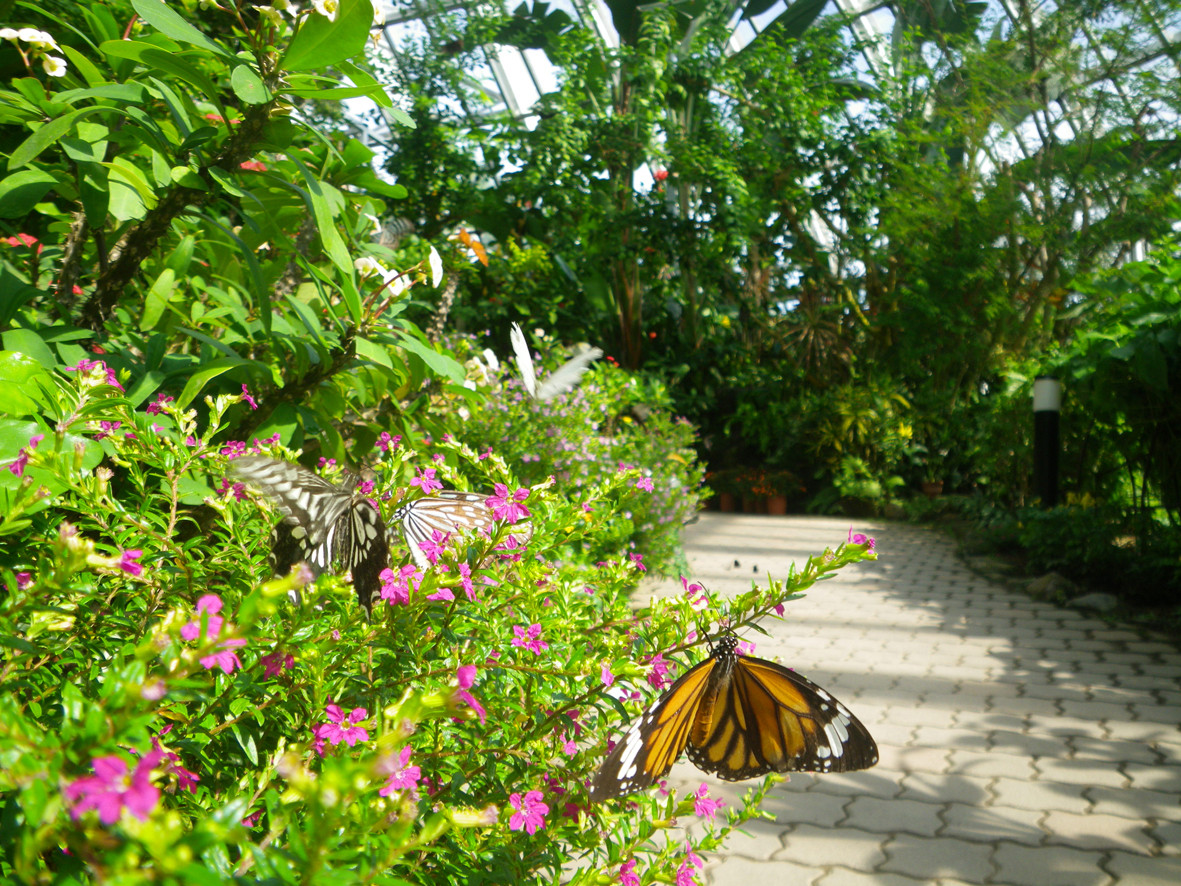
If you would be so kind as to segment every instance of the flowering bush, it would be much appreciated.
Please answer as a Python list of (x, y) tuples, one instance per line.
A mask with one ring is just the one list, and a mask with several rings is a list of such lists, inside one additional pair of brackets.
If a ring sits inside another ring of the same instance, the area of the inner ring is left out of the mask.
[[(632, 545), (648, 567), (667, 572), (674, 564), (680, 545), (681, 528), (698, 511), (703, 471), (695, 459), (693, 426), (670, 413), (668, 396), (662, 382), (627, 373), (607, 360), (595, 364), (577, 386), (546, 401), (529, 397), (514, 367), (488, 351), (479, 353), (471, 340), (456, 344), (457, 350), (468, 355), (469, 376), (487, 397), (473, 407), (464, 406), (466, 416), (455, 433), (477, 450), (493, 446), (526, 482), (537, 483), (551, 476), (564, 488), (574, 493), (593, 488), (620, 473), (640, 469), (624, 510), (612, 518), (589, 511), (579, 519), (596, 523), (595, 543), (605, 545), (602, 551), (586, 553), (597, 560), (618, 544)], [(545, 358), (550, 371), (570, 354), (562, 349), (551, 348)]]
[[(29, 883), (49, 877), (168, 878), (189, 882), (297, 878), (309, 882), (387, 878), (416, 883), (565, 877), (573, 883), (691, 880), (705, 851), (753, 814), (773, 777), (751, 792), (748, 806), (721, 809), (705, 789), (649, 791), (619, 805), (591, 806), (586, 787), (612, 730), (633, 718), (652, 690), (667, 684), (700, 632), (724, 619), (737, 630), (783, 611), (782, 602), (832, 571), (872, 554), (864, 537), (813, 560), (787, 578), (725, 602), (686, 582), (686, 593), (633, 613), (626, 600), (639, 575), (639, 559), (622, 549), (601, 563), (571, 555), (580, 545), (600, 551), (596, 522), (574, 519), (588, 507), (606, 523), (632, 504), (641, 472), (631, 469), (575, 490), (554, 482), (522, 488), (497, 454), (477, 453), (455, 440), (419, 452), (386, 440), (372, 494), (389, 518), (400, 476), (459, 478), (447, 461), (458, 460), (483, 489), (499, 484), (498, 511), (507, 520), (527, 514), (533, 530), (526, 549), (496, 549), (496, 537), (442, 545), (431, 566), (420, 570), (403, 548), (396, 553), (370, 621), (343, 580), (326, 574), (312, 584), (301, 571), (267, 581), (269, 508), (245, 488), (224, 479), (228, 459), (246, 451), (288, 455), (277, 442), (216, 443), (225, 414), (245, 395), (225, 395), (207, 404), (213, 424), (199, 428), (196, 413), (165, 402), (134, 410), (101, 363), (66, 373), (39, 373), (34, 381), (53, 420), (5, 418), (6, 464), (12, 498), (0, 534), (0, 578), (7, 588), (0, 605), (6, 686), (0, 698), (0, 784), (10, 824), (0, 837), (0, 877)], [(693, 844), (660, 839), (660, 829), (678, 817), (703, 819), (704, 835)], [(200, 493), (200, 508), (183, 505)]]

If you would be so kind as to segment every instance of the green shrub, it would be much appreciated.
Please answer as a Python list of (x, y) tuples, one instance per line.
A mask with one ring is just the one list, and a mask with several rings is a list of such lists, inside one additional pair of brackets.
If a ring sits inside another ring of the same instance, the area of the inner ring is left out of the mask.
[[(527, 552), (495, 552), (492, 538), (452, 547), (424, 574), (399, 549), (370, 622), (344, 581), (328, 574), (308, 585), (298, 572), (268, 582), (266, 505), (223, 477), (228, 456), (250, 449), (287, 456), (280, 444), (214, 443), (238, 395), (207, 403), (213, 424), (200, 429), (193, 409), (134, 410), (98, 364), (68, 373), (42, 373), (33, 383), (56, 422), (27, 421), (23, 446), (5, 473), (19, 481), (0, 533), (5, 592), (0, 602), (5, 687), (0, 699), (0, 793), (9, 825), (0, 837), (0, 875), (13, 881), (248, 882), (261, 880), (500, 883), (533, 877), (591, 884), (639, 858), (650, 877), (670, 880), (688, 861), (686, 845), (660, 839), (657, 823), (692, 814), (695, 798), (652, 792), (619, 807), (590, 807), (584, 791), (610, 729), (637, 714), (608, 693), (607, 682), (642, 686), (662, 653), (683, 648), (685, 633), (726, 619), (737, 629), (752, 625), (823, 575), (868, 555), (861, 544), (826, 553), (779, 583), (695, 610), (687, 595), (663, 600), (633, 614), (626, 601), (643, 565), (624, 548), (600, 563), (571, 553), (604, 549), (595, 533), (634, 505), (640, 470), (626, 470), (576, 488), (546, 483), (521, 492), (535, 528)], [(498, 456), (473, 453), (455, 440), (415, 452), (388, 441), (374, 497), (384, 499), (410, 470), (460, 480), (448, 460), (459, 461), (478, 486), (518, 486)], [(712, 850), (732, 827), (752, 815), (768, 782), (703, 832), (691, 848)], [(302, 585), (299, 606), (287, 594)], [(19, 431), (9, 419), (6, 440)]]
[[(622, 471), (641, 470), (625, 510), (609, 520), (588, 513), (597, 525), (595, 542), (606, 546), (600, 552), (585, 551), (593, 560), (622, 545), (641, 553), (648, 567), (667, 574), (678, 562), (682, 527), (698, 511), (703, 471), (696, 461), (694, 430), (688, 422), (670, 414), (668, 394), (660, 380), (628, 373), (606, 359), (594, 365), (574, 389), (543, 402), (527, 395), (513, 363), (494, 358), (491, 365), (470, 339), (460, 348), (468, 354), (469, 377), (486, 397), (476, 404), (463, 403), (464, 415), (454, 433), (475, 450), (496, 449), (525, 482), (536, 484), (552, 476), (559, 486), (576, 494), (605, 482)], [(546, 368), (537, 367), (541, 378), (570, 354), (547, 343)]]

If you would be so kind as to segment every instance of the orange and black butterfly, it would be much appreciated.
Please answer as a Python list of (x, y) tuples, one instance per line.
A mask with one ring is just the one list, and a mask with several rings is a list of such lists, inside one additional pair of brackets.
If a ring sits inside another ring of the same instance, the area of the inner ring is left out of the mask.
[(827, 691), (790, 670), (772, 662), (736, 654), (737, 636), (723, 636), (709, 658), (692, 667), (634, 722), (602, 764), (589, 789), (592, 801), (601, 801), (643, 789), (665, 775), (685, 748), (696, 767), (727, 780), (749, 779), (774, 771), (842, 772), (870, 768), (878, 762), (877, 745), (863, 724)]

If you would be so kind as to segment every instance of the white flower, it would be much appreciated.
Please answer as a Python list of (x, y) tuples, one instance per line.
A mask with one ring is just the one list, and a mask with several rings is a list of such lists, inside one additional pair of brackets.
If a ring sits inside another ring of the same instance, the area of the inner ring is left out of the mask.
[(374, 2), (374, 12), (373, 27), (379, 27), (385, 25), (385, 12), (381, 2)]
[(0, 39), (15, 41), (19, 38), (18, 32), (14, 29), (5, 27), (7, 28), (0, 28)]
[(272, 5), (278, 12), (285, 13), (289, 15), (293, 13), (293, 4), (288, 0), (272, 0)]
[(24, 28), (19, 31), (17, 35), (20, 40), (30, 44), (34, 49), (43, 51), (50, 49), (60, 51), (60, 48), (53, 37), (49, 33), (32, 28)]
[(495, 353), (490, 349), (484, 349), (483, 355), (491, 371), (496, 372), (500, 370), (500, 362)]
[(282, 17), (279, 10), (271, 6), (264, 5), (262, 6), (257, 6), (256, 10), (259, 14), (261, 19), (265, 20), (271, 27), (278, 27), (282, 22)]
[(364, 214), (363, 217), (371, 222), (374, 230), (379, 232), (382, 228), (382, 224), (380, 220), (377, 216), (370, 214)]
[(433, 287), (438, 287), (443, 279), (443, 264), (440, 256), (435, 248), (431, 245), (430, 249), (429, 262), (431, 270)]
[(67, 65), (64, 59), (54, 56), (45, 55), (42, 59), (42, 65), (47, 75), (54, 77), (63, 77), (67, 72)]
[(313, 0), (312, 4), (315, 11), (320, 14), (326, 17), (331, 21), (335, 21), (339, 8), (339, 4), (338, 0)]
[(373, 258), (369, 256), (364, 256), (357, 258), (354, 262), (354, 267), (362, 278), (375, 274), (380, 274), (384, 270), (380, 264)]

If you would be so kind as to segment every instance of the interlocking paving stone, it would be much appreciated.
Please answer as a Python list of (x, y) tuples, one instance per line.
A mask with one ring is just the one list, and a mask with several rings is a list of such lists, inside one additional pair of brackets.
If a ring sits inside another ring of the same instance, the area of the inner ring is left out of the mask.
[(730, 857), (724, 863), (707, 871), (707, 882), (713, 886), (749, 886), (762, 883), (775, 884), (779, 886), (813, 886), (824, 872), (812, 867), (781, 860), (755, 861), (739, 857)]
[(1028, 756), (1000, 752), (996, 751), (984, 752), (973, 750), (952, 750), (947, 773), (983, 777), (996, 777), (1001, 776), (1022, 779), (1032, 779), (1035, 775), (1032, 759)]
[(1181, 766), (1173, 765), (1145, 765), (1138, 763), (1127, 763), (1122, 770), (1129, 776), (1132, 788), (1171, 792), (1181, 794)]
[(947, 826), (938, 835), (954, 837), (975, 842), (994, 843), (1003, 840), (1015, 841), (1031, 845), (1038, 845), (1045, 841), (1046, 833), (1038, 825), (1046, 814), (1038, 811), (999, 806), (986, 806), (951, 802), (942, 816)]
[(1136, 886), (1175, 886), (1181, 882), (1181, 858), (1148, 857), (1117, 851), (1110, 854), (1110, 859), (1104, 867), (1119, 879), (1119, 882)]
[(974, 805), (980, 805), (992, 800), (992, 793), (987, 789), (993, 779), (956, 775), (921, 773), (909, 773), (901, 781), (902, 792), (898, 795), (899, 799), (921, 800), (930, 803), (960, 803)]
[(1098, 785), (1113, 788), (1121, 788), (1126, 786), (1128, 781), (1124, 774), (1109, 761), (1085, 759), (1065, 759), (1044, 758), (1037, 760), (1034, 764), (1039, 773), (1039, 781), (1084, 785)]
[(1055, 846), (1026, 847), (1015, 844), (1003, 844), (998, 846), (993, 859), (999, 870), (995, 881), (1013, 886), (1107, 886), (1113, 879), (1099, 866), (1104, 857), (1102, 853), (1082, 851), (1067, 847)]
[(1084, 813), (1090, 810), (1090, 803), (1085, 795), (1087, 789), (1082, 785), (1048, 782), (1037, 782), (1025, 779), (996, 778), (990, 787), (996, 797), (994, 804), (1044, 812), (1055, 809), (1073, 812)]
[[(773, 637), (753, 636), (760, 656), (778, 659), (828, 687), (865, 722), (880, 745), (882, 763), (867, 772), (826, 775), (796, 774), (772, 791), (764, 807), (776, 820), (748, 824), (749, 835), (732, 838), (730, 854), (707, 854), (707, 881), (718, 886), (917, 886), (1056, 886), (1150, 886), (1181, 883), (1181, 651), (1174, 645), (1003, 589), (963, 567), (949, 538), (919, 527), (891, 524), (856, 527), (878, 538), (879, 561), (849, 568), (789, 606), (783, 623), (765, 622)], [(844, 519), (704, 515), (687, 533), (690, 573), (722, 597), (748, 590), (751, 583), (844, 540), (850, 528)], [(685, 789), (707, 781), (712, 793), (735, 806), (749, 783), (721, 783), (680, 762), (669, 780)], [(637, 596), (680, 595), (680, 582), (674, 580)]]
[(776, 857), (782, 859), (791, 859), (818, 867), (841, 865), (857, 870), (868, 871), (876, 869), (886, 857), (882, 849), (883, 835), (844, 827), (833, 829), (805, 825), (797, 825), (784, 840), (784, 848)]
[(855, 797), (847, 808), (848, 818), (844, 825), (876, 833), (910, 833), (922, 836), (934, 836), (942, 825), (939, 815), (942, 806), (927, 802), (897, 798), (886, 800), (870, 797)]
[(1097, 814), (1107, 814), (1130, 818), (1149, 818), (1175, 820), (1181, 820), (1181, 803), (1177, 794), (1128, 788), (1122, 789), (1097, 787), (1088, 789), (1087, 793), (1094, 805), (1092, 810)]
[(919, 880), (895, 874), (874, 873), (868, 874), (839, 867), (834, 867), (816, 882), (816, 886), (929, 886), (931, 881)]
[(1059, 811), (1050, 811), (1042, 821), (1042, 825), (1049, 834), (1048, 843), (1073, 846), (1084, 849), (1123, 849), (1148, 854), (1154, 850), (1156, 843), (1144, 830), (1142, 821), (1110, 815), (1100, 814), (1082, 815)]
[(887, 858), (879, 869), (930, 881), (942, 877), (957, 878), (973, 883), (983, 883), (993, 870), (989, 860), (993, 848), (986, 844), (975, 844), (954, 838), (942, 837), (931, 838), (900, 834), (887, 840), (884, 845)]

